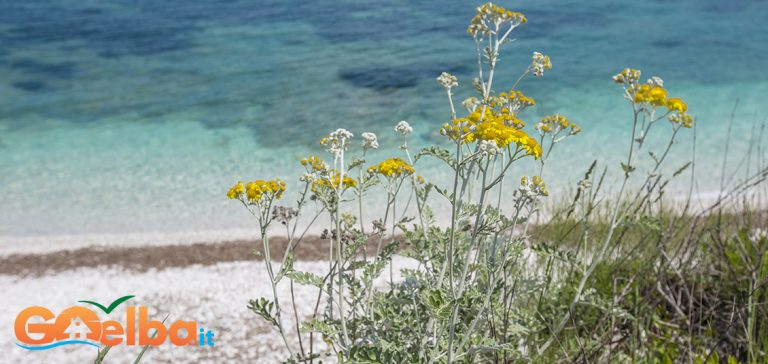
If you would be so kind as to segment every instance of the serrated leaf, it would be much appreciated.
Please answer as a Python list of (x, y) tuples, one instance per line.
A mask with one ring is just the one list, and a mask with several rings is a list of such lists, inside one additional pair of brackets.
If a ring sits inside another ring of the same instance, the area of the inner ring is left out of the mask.
[(308, 272), (304, 272), (292, 270), (284, 275), (298, 284), (305, 285), (309, 285), (317, 287), (322, 289), (323, 283), (323, 278), (315, 274)]
[(274, 303), (262, 297), (257, 300), (250, 300), (248, 306), (249, 309), (269, 322), (274, 326), (278, 326), (278, 322), (272, 314), (272, 311), (274, 307)]
[(347, 170), (351, 170), (355, 168), (356, 167), (363, 165), (365, 162), (365, 160), (356, 158), (354, 158), (349, 164)]
[(431, 156), (441, 160), (450, 166), (450, 167), (455, 169), (455, 161), (451, 153), (446, 149), (435, 146), (424, 148), (417, 153), (414, 158), (414, 161), (418, 161), (421, 157), (426, 156)]

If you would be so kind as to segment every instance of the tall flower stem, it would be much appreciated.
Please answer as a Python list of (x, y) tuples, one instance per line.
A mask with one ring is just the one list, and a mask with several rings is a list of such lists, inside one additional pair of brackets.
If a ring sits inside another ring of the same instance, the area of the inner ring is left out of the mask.
[(345, 346), (350, 342), (347, 328), (346, 317), (344, 310), (344, 303), (345, 299), (344, 294), (343, 264), (344, 260), (343, 254), (342, 243), (341, 217), (340, 204), (344, 185), (343, 182), (345, 173), (344, 156), (343, 151), (339, 156), (339, 183), (336, 187), (336, 209), (335, 213), (336, 233), (337, 262), (338, 272), (338, 289), (339, 293), (338, 306), (339, 318), (341, 322), (343, 337)]
[(263, 220), (266, 218), (262, 215), (260, 218), (261, 226), (261, 237), (265, 258), (265, 262), (270, 281), (276, 311), (275, 315), (278, 323), (278, 330), (286, 348), (289, 352), (292, 359), (295, 356), (289, 344), (285, 335), (281, 312), (283, 308), (281, 308), (277, 291), (277, 282), (276, 282), (271, 261), (271, 256), (269, 246), (269, 237), (267, 233), (267, 224)]

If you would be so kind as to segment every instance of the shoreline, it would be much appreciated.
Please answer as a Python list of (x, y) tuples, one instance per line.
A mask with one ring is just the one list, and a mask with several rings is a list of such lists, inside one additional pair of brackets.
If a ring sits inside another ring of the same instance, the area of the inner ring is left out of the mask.
[[(200, 231), (111, 234), (54, 235), (10, 237), (0, 235), (0, 275), (25, 276), (43, 275), (82, 268), (115, 266), (138, 272), (175, 267), (185, 267), (195, 265), (208, 266), (226, 262), (254, 261), (264, 259), (253, 255), (254, 250), (261, 250), (258, 229), (237, 229)], [(321, 230), (324, 224), (317, 224), (310, 228), (295, 252), (298, 259), (306, 261), (324, 261), (328, 259), (328, 240), (320, 238)], [(287, 241), (285, 235), (272, 231), (270, 239), (270, 248), (273, 260), (280, 260)], [(718, 193), (699, 194), (693, 201), (694, 211), (703, 211), (717, 200)], [(725, 211), (744, 211), (742, 197), (732, 196), (725, 199), (722, 206)], [(752, 201), (754, 205), (749, 207), (762, 216), (768, 214), (765, 201)], [(378, 242), (377, 238), (369, 238), (367, 250), (369, 254), (374, 254)], [(669, 198), (670, 203), (679, 204), (686, 200), (682, 195)]]
[[(263, 260), (263, 256), (254, 256), (254, 251), (261, 251), (261, 241), (253, 239), (223, 242), (149, 246), (124, 247), (116, 246), (97, 246), (44, 253), (16, 253), (0, 257), (0, 275), (17, 276), (42, 276), (83, 268), (116, 267), (141, 273), (153, 270), (160, 270), (193, 266), (210, 266), (222, 263)], [(295, 251), (295, 256), (298, 261), (318, 262), (328, 260), (328, 240), (315, 235), (306, 237), (299, 242)], [(283, 237), (274, 237), (269, 239), (273, 261), (280, 262), (288, 240)], [(375, 254), (379, 239), (370, 238), (367, 243), (367, 252), (369, 256)], [(384, 238), (383, 245), (392, 240)]]

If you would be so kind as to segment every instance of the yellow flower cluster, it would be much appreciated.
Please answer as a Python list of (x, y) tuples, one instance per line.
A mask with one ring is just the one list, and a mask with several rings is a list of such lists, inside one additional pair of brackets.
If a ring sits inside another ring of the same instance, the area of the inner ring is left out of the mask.
[(511, 90), (508, 92), (502, 92), (496, 97), (490, 97), (489, 103), (491, 107), (501, 106), (510, 109), (513, 113), (517, 113), (525, 109), (525, 108), (535, 106), (536, 102), (534, 99), (525, 95), (521, 92), (516, 90)]
[(392, 158), (379, 163), (378, 165), (369, 167), (368, 170), (369, 173), (377, 173), (383, 176), (388, 177), (399, 177), (405, 175), (409, 175), (415, 172), (414, 168), (406, 162), (399, 158)]
[(511, 144), (515, 144), (525, 150), (531, 155), (538, 159), (541, 156), (542, 150), (537, 141), (529, 136), (526, 132), (520, 129), (525, 124), (505, 108), (502, 108), (500, 112), (496, 112), (490, 107), (486, 107), (484, 116), (481, 120), (481, 107), (466, 117), (452, 120), (452, 123), (445, 123), (441, 129), (441, 134), (461, 143), (468, 143), (480, 140), (494, 141), (499, 148), (505, 148)]
[(473, 17), (467, 30), (468, 33), (475, 37), (479, 35), (486, 36), (492, 31), (490, 24), (501, 25), (502, 23), (509, 22), (511, 26), (515, 27), (519, 25), (527, 22), (526, 16), (521, 13), (508, 10), (489, 2), (477, 8), (477, 14)]
[(249, 200), (253, 202), (260, 201), (264, 196), (268, 199), (274, 198), (279, 199), (281, 198), (286, 188), (286, 184), (281, 180), (276, 179), (267, 181), (261, 180), (250, 182), (245, 185), (246, 195)]
[(646, 103), (650, 105), (659, 107), (666, 106), (670, 112), (675, 112), (682, 114), (686, 112), (688, 108), (687, 104), (681, 99), (676, 97), (668, 98), (668, 92), (662, 87), (657, 85), (643, 84), (629, 89), (631, 94), (633, 92), (633, 101), (637, 103)]
[(507, 92), (501, 92), (499, 95), (500, 98), (505, 98), (510, 102), (514, 102), (519, 103), (526, 106), (534, 106), (536, 103), (534, 99), (525, 95), (520, 91), (514, 89)]
[(316, 192), (320, 189), (325, 188), (329, 188), (333, 189), (341, 187), (344, 189), (354, 187), (357, 185), (357, 181), (349, 176), (345, 175), (342, 180), (339, 171), (333, 171), (330, 175), (330, 177), (326, 177), (320, 178), (312, 182), (312, 191)]
[[(456, 119), (460, 122), (458, 123), (467, 122), (472, 125), (477, 125), (483, 122), (488, 121), (501, 124), (507, 126), (517, 128), (521, 128), (525, 126), (525, 123), (521, 120), (517, 118), (516, 114), (506, 107), (502, 100), (494, 97), (489, 102), (489, 107), (478, 107), (465, 118)], [(493, 109), (502, 106), (497, 110)]]
[(526, 150), (530, 154), (537, 158), (541, 155), (541, 148), (536, 140), (532, 138), (524, 131), (513, 127), (509, 127), (492, 119), (483, 122), (478, 125), (474, 137), (480, 140), (494, 141), (499, 148), (505, 148), (511, 144), (516, 144)]
[(460, 143), (465, 143), (474, 141), (474, 133), (477, 129), (475, 124), (470, 122), (467, 118), (461, 118), (457, 119), (453, 119), (450, 123), (445, 123), (440, 130), (440, 134)]
[(665, 106), (667, 102), (668, 92), (662, 87), (657, 85), (643, 84), (636, 87), (631, 88), (629, 92), (633, 93), (633, 98), (635, 103), (647, 103), (654, 106)]
[(268, 181), (258, 180), (244, 184), (240, 181), (230, 189), (227, 193), (228, 198), (233, 199), (239, 199), (244, 196), (251, 202), (257, 203), (264, 198), (269, 200), (273, 198), (280, 199), (285, 191), (287, 185), (282, 180), (277, 179)]
[(307, 168), (308, 170), (316, 172), (322, 171), (328, 168), (327, 164), (319, 157), (315, 156), (311, 156), (300, 160), (301, 165)]
[(570, 127), (570, 135), (576, 135), (582, 131), (580, 127), (575, 123), (571, 122), (567, 117), (561, 115), (556, 114), (544, 117), (536, 126), (536, 129), (543, 133), (549, 133), (556, 134), (562, 130), (569, 129)]
[(668, 92), (663, 86), (663, 81), (658, 77), (653, 77), (643, 84), (638, 83), (641, 74), (640, 70), (627, 68), (613, 77), (614, 82), (620, 84), (625, 85), (627, 91), (633, 102), (638, 103), (644, 103), (656, 107), (661, 107), (666, 106), (670, 112), (685, 113), (688, 108), (687, 104), (681, 99), (676, 97), (668, 98)]
[(240, 197), (238, 196), (241, 196), (245, 193), (245, 189), (244, 185), (242, 181), (239, 181), (237, 184), (232, 187), (231, 187), (227, 193), (227, 197), (230, 199), (235, 199)]
[(669, 98), (667, 101), (667, 107), (672, 111), (676, 111), (680, 113), (684, 113), (687, 109), (687, 104), (680, 99), (675, 97), (676, 98)]

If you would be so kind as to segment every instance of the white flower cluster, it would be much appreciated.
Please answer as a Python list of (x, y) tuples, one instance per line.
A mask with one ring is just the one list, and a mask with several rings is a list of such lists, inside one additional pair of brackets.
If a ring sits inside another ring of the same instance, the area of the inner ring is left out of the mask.
[(483, 156), (494, 156), (499, 153), (499, 148), (495, 140), (483, 140), (479, 143), (478, 148), (480, 152)]
[(550, 60), (549, 56), (546, 56), (538, 52), (534, 52), (533, 55), (531, 64), (530, 69), (536, 77), (540, 77), (544, 75), (544, 70), (548, 70), (552, 68), (551, 60)]
[(651, 78), (647, 80), (647, 83), (652, 87), (654, 86), (663, 87), (664, 83), (664, 82), (660, 77), (656, 76), (652, 76)]
[(379, 145), (378, 143), (376, 134), (369, 132), (365, 132), (361, 134), (361, 135), (363, 139), (362, 146), (363, 150), (376, 149), (378, 149)]
[(632, 84), (636, 83), (639, 79), (642, 71), (628, 68), (626, 68), (621, 72), (613, 76), (613, 82), (620, 84)]
[(462, 102), (462, 105), (471, 113), (475, 111), (477, 107), (481, 104), (479, 100), (475, 97), (469, 97)]
[(671, 123), (676, 124), (681, 124), (685, 127), (687, 128), (691, 128), (695, 119), (690, 114), (680, 113), (674, 113), (668, 117), (668, 119)]
[(413, 129), (406, 120), (401, 120), (396, 126), (394, 130), (398, 133), (404, 135), (402, 136), (406, 136), (414, 131), (413, 130)]
[(518, 186), (518, 191), (523, 194), (524, 197), (533, 198), (539, 196), (548, 196), (549, 193), (544, 182), (540, 177), (534, 176), (530, 179), (525, 176), (521, 178), (521, 183), (519, 187)]
[(454, 87), (458, 86), (457, 78), (454, 76), (446, 72), (442, 72), (440, 76), (437, 77), (437, 79), (438, 83), (442, 85), (445, 89), (449, 90)]
[(316, 181), (320, 177), (316, 174), (318, 173), (313, 173), (305, 172), (299, 178), (301, 182), (310, 183), (312, 183)]
[[(504, 23), (508, 22), (513, 29), (527, 21), (524, 15), (517, 12), (513, 12), (489, 3), (486, 4), (478, 7), (476, 16), (472, 20), (470, 25), (467, 31), (475, 38), (479, 36), (484, 37), (490, 35)], [(491, 25), (495, 26), (492, 29)]]
[(340, 156), (347, 149), (348, 145), (347, 141), (353, 137), (352, 133), (345, 129), (340, 128), (335, 131), (331, 133), (320, 141), (321, 145), (325, 146), (327, 151), (331, 153), (336, 157)]

